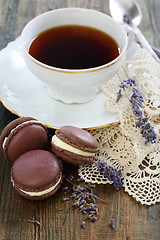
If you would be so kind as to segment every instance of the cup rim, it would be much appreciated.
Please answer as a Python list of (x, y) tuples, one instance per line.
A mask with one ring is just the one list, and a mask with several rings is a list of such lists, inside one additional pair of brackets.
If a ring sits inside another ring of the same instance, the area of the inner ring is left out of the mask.
[(32, 56), (30, 55), (25, 46), (23, 43), (22, 37), (24, 32), (26, 28), (31, 22), (40, 17), (44, 15), (51, 14), (56, 11), (56, 12), (61, 11), (68, 11), (72, 10), (73, 12), (76, 8), (76, 10), (85, 11), (95, 12), (104, 16), (108, 18), (112, 19), (113, 22), (121, 28), (122, 32), (126, 33), (125, 35), (124, 33), (126, 40), (127, 38), (127, 34), (121, 25), (117, 22), (110, 16), (104, 13), (97, 10), (89, 9), (85, 8), (67, 7), (66, 8), (62, 8), (56, 9), (49, 11), (43, 13), (35, 17), (29, 21), (23, 29), (21, 35), (21, 43), (24, 50), (27, 55), (30, 59), (32, 61), (39, 66), (46, 69), (53, 71), (67, 73), (84, 73), (93, 72), (97, 71), (102, 70), (111, 66), (117, 62), (120, 58), (122, 58), (127, 48), (128, 41), (126, 41), (122, 51), (116, 58), (109, 62), (105, 64), (95, 67), (83, 69), (67, 69), (58, 67), (54, 67), (41, 62)]

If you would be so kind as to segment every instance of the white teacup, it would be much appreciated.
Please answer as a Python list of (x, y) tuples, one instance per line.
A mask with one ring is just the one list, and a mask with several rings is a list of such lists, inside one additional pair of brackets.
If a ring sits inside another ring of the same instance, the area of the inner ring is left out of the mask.
[[(25, 27), (22, 32), (21, 37), (22, 44), (24, 51), (24, 56), (28, 67), (37, 78), (44, 82), (47, 87), (47, 91), (49, 95), (53, 98), (64, 102), (69, 104), (74, 103), (83, 103), (91, 100), (95, 97), (99, 90), (101, 85), (115, 75), (123, 63), (128, 44), (128, 40), (127, 33), (120, 24), (116, 22), (109, 16), (101, 12), (89, 9), (77, 8), (64, 8), (50, 11), (38, 16), (29, 22)], [(120, 48), (120, 52), (119, 56), (112, 61), (106, 64), (97, 67), (85, 69), (75, 70), (65, 69), (53, 67), (42, 63), (34, 58), (28, 53), (30, 44), (37, 35), (46, 30), (55, 27), (64, 25), (77, 25), (93, 27), (106, 33), (116, 40)]]

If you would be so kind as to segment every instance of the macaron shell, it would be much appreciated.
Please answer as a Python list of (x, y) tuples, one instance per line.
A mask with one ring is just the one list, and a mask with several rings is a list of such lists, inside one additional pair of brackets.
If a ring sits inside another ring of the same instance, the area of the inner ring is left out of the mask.
[(21, 117), (23, 118), (18, 118), (10, 122), (2, 131), (0, 137), (0, 150), (3, 151), (3, 142), (6, 137), (8, 137), (8, 136), (12, 129), (13, 129), (20, 124), (21, 124), (27, 121), (36, 120), (36, 119), (29, 117)]
[(99, 151), (99, 145), (97, 141), (90, 133), (85, 130), (72, 126), (64, 126), (59, 129), (56, 130), (55, 133), (58, 138), (74, 147), (75, 147), (84, 151), (93, 152), (93, 153)]
[(61, 181), (60, 184), (52, 191), (46, 194), (39, 196), (31, 196), (21, 191), (17, 185), (15, 184), (14, 188), (19, 195), (27, 199), (32, 200), (43, 200), (49, 198), (55, 194), (57, 192), (61, 185)]
[(20, 125), (11, 133), (9, 135), (6, 141), (5, 147), (3, 151), (6, 158), (11, 161), (14, 162), (19, 156), (28, 151), (36, 149), (47, 149), (48, 143), (48, 138), (47, 131), (43, 125), (41, 123), (37, 122), (31, 123), (33, 122), (28, 122), (28, 123), (24, 125)]
[(93, 157), (87, 157), (78, 155), (62, 149), (58, 147), (54, 144), (52, 144), (52, 151), (61, 159), (72, 164), (79, 165), (85, 165), (93, 162)]
[(61, 179), (62, 179), (62, 164), (61, 162), (54, 154), (44, 150), (35, 150), (25, 153), (18, 158), (14, 163), (11, 170), (11, 177), (14, 188), (18, 191), (19, 194), (27, 198), (32, 199), (43, 199), (55, 193), (58, 189), (60, 185), (61, 181), (60, 182), (53, 191), (50, 192), (41, 196), (31, 196), (25, 193), (20, 190), (21, 189), (27, 192), (37, 192), (45, 190), (53, 186)]
[[(29, 118), (25, 118), (21, 119), (18, 119), (12, 122), (4, 129), (3, 134), (7, 138), (3, 151), (5, 158), (12, 162), (14, 162), (19, 156), (28, 151), (36, 149), (47, 149), (48, 145), (48, 135), (47, 130), (43, 124), (33, 119)], [(4, 133), (9, 133), (5, 135)]]

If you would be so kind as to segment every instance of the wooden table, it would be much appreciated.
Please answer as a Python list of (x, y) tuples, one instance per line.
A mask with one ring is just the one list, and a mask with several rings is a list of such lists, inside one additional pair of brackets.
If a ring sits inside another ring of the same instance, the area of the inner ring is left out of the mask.
[[(58, 191), (52, 198), (42, 201), (30, 201), (22, 198), (13, 190), (9, 176), (11, 164), (5, 160), (2, 154), (0, 154), (0, 240), (37, 240), (41, 239), (46, 240), (105, 240), (109, 239), (120, 240), (160, 240), (160, 204), (148, 207), (140, 204), (121, 189), (120, 191), (115, 190), (113, 186), (109, 185), (100, 185), (96, 187), (95, 193), (100, 197), (107, 201), (107, 206), (103, 203), (99, 203), (99, 210), (98, 219), (95, 223), (91, 222), (84, 229), (80, 226), (83, 219), (83, 214), (77, 209), (72, 208), (70, 201), (63, 202), (64, 192)], [(63, 7), (83, 7), (95, 9), (109, 14), (108, 4), (108, 0), (17, 0), (0, 0), (0, 49), (4, 48), (8, 43), (18, 37), (27, 22), (37, 15), (51, 9)], [(160, 47), (160, 26), (159, 22), (160, 0), (138, 0), (143, 12), (143, 19), (140, 28), (152, 46)], [(11, 113), (0, 104), (0, 131), (12, 120), (17, 117)], [(116, 226), (113, 230), (110, 223), (113, 216), (116, 222)], [(40, 225), (29, 222), (28, 220), (34, 221), (36, 220), (40, 222)]]

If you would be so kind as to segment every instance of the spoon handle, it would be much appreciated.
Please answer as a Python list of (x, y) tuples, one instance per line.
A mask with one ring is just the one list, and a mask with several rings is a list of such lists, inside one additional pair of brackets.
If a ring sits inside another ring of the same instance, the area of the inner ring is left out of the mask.
[(140, 28), (136, 28), (135, 31), (136, 38), (137, 42), (142, 46), (140, 47), (147, 49), (153, 57), (158, 63), (160, 63), (160, 59), (157, 55), (153, 50), (151, 46), (146, 39), (142, 33), (139, 29)]
[(152, 46), (152, 48), (159, 58), (160, 58), (160, 49), (154, 46)]

